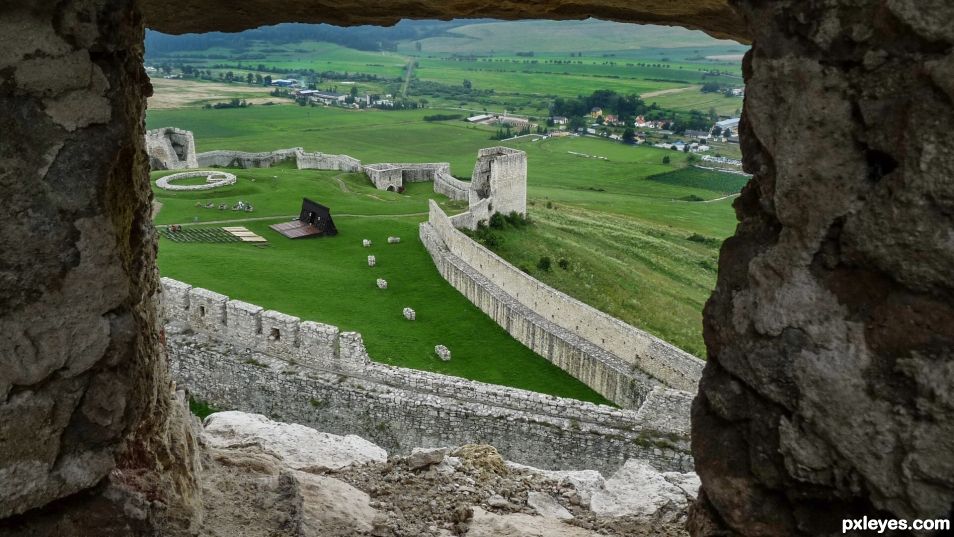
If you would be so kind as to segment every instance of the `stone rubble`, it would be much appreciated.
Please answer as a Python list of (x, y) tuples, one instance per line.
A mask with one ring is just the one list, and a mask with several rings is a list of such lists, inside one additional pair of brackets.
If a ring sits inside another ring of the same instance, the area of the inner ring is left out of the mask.
[(379, 289), (388, 289), (388, 284), (387, 280), (378, 278), (376, 281), (376, 284)]
[(401, 242), (401, 241), (400, 237), (393, 236), (389, 236), (387, 240), (388, 244), (396, 244)]
[[(203, 482), (211, 499), (201, 536), (268, 535), (303, 537), (339, 537), (359, 535), (382, 537), (502, 537), (594, 537), (598, 535), (613, 537), (683, 536), (689, 495), (656, 486), (640, 491), (647, 500), (638, 506), (622, 501), (609, 505), (620, 491), (639, 489), (647, 483), (669, 483), (659, 474), (632, 461), (609, 480), (601, 502), (613, 515), (605, 516), (571, 500), (585, 492), (566, 479), (576, 475), (585, 488), (591, 486), (591, 472), (552, 472), (505, 462), (491, 445), (469, 445), (453, 448), (415, 448), (409, 456), (358, 458), (347, 464), (340, 464), (352, 448), (340, 443), (335, 453), (314, 449), (315, 439), (326, 435), (307, 428), (274, 422), (262, 416), (230, 412), (209, 415), (202, 438), (206, 451)], [(675, 473), (673, 480), (691, 484), (695, 476)], [(259, 438), (265, 430), (281, 439), (270, 443)], [(659, 491), (664, 495), (656, 501), (649, 497)], [(657, 506), (647, 511), (643, 504)]]
[(405, 307), (402, 312), (405, 319), (410, 320), (416, 320), (416, 311), (409, 307)]
[(371, 255), (367, 257), (368, 266), (371, 267), (375, 267), (376, 265), (376, 257), (373, 255)]
[(446, 346), (442, 345), (436, 345), (435, 348), (435, 352), (442, 361), (451, 361), (451, 352)]

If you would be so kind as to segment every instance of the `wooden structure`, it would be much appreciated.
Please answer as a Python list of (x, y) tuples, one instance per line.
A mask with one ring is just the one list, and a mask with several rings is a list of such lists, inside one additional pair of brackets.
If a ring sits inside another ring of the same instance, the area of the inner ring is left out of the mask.
[(298, 219), (289, 222), (271, 225), (270, 228), (288, 238), (294, 239), (336, 235), (337, 231), (330, 213), (329, 208), (307, 198), (303, 198), (301, 211)]

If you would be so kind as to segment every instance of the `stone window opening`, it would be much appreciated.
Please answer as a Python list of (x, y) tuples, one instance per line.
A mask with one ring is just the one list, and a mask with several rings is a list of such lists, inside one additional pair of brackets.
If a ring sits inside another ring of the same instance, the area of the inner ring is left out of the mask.
[(271, 328), (270, 333), (268, 339), (270, 341), (279, 341), (281, 337), (280, 330), (277, 328)]
[(201, 317), (204, 317), (206, 314), (206, 310), (205, 306), (199, 306), (199, 313)]

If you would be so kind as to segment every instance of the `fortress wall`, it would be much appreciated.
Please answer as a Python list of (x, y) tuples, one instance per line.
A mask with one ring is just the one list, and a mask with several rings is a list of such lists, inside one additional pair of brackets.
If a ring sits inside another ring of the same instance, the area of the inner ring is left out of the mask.
[(256, 168), (267, 168), (288, 160), (294, 160), (298, 169), (333, 170), (337, 171), (356, 172), (361, 170), (361, 162), (347, 155), (326, 154), (318, 152), (304, 152), (302, 148), (290, 148), (266, 152), (250, 152), (226, 150), (218, 150), (201, 153), (197, 155), (197, 166), (201, 167)]
[[(536, 280), (477, 243), (456, 229), (460, 215), (450, 218), (435, 203), (431, 202), (429, 222), (421, 225), (421, 237), (443, 276), (511, 333), (512, 319), (491, 314), (497, 306), (488, 296), (493, 296), (493, 292), (480, 292), (471, 289), (473, 285), (486, 286), (489, 282), (528, 310), (586, 342), (618, 358), (630, 366), (634, 373), (638, 371), (672, 388), (694, 393), (702, 372), (703, 362), (666, 342), (595, 309)], [(466, 271), (455, 259), (473, 270), (480, 278), (461, 277), (458, 273)], [(600, 383), (590, 386), (599, 391), (613, 389)], [(481, 303), (480, 300), (491, 300), (491, 303)], [(517, 337), (523, 341), (531, 336)]]
[(419, 182), (436, 181), (439, 175), (444, 174), (450, 175), (450, 163), (377, 163), (363, 166), (363, 170), (376, 187), (385, 191), (390, 185), (396, 189), (402, 186), (407, 182)]
[(226, 150), (218, 150), (201, 153), (197, 155), (198, 167), (207, 167), (248, 168), (267, 168), (290, 159), (295, 159), (301, 148), (293, 148), (260, 153)]
[(462, 201), (468, 201), (471, 183), (458, 180), (448, 173), (441, 172), (436, 175), (434, 181), (434, 191), (451, 199)]
[[(415, 446), (439, 446), (491, 441), (510, 460), (552, 469), (590, 468), (611, 472), (629, 458), (640, 457), (662, 470), (689, 471), (693, 465), (688, 453), (689, 394), (655, 386), (644, 399), (655, 408), (621, 409), (371, 362), (360, 334), (284, 315), (163, 277), (162, 309), (166, 324), (167, 348), (177, 382), (213, 406), (256, 412), (338, 434), (359, 434), (395, 452), (405, 453)], [(272, 326), (281, 331), (279, 339), (269, 341)], [(206, 307), (204, 316), (195, 312)]]
[(297, 165), (298, 169), (335, 170), (349, 172), (360, 172), (362, 168), (361, 161), (347, 155), (342, 155), (326, 154), (318, 152), (311, 153), (299, 152), (297, 155)]

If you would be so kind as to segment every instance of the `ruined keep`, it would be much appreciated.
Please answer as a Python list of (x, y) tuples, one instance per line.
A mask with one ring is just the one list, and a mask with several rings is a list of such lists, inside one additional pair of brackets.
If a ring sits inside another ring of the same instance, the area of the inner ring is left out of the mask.
[[(951, 244), (954, 152), (947, 133), (954, 120), (954, 6), (945, 0), (713, 1), (600, 0), (485, 3), (428, 0), (392, 2), (293, 0), (276, 9), (272, 1), (42, 0), (5, 4), (0, 13), (0, 47), (0, 119), (5, 211), (0, 212), (0, 464), (0, 532), (9, 535), (189, 535), (203, 513), (197, 496), (195, 446), (174, 399), (153, 297), (158, 289), (142, 114), (151, 88), (142, 67), (143, 27), (169, 33), (233, 31), (286, 21), (393, 25), (400, 17), (596, 18), (681, 25), (754, 42), (744, 64), (747, 89), (740, 132), (745, 168), (755, 176), (735, 205), (740, 225), (721, 251), (718, 286), (704, 313), (708, 356), (692, 418), (694, 455), (703, 490), (691, 519), (694, 536), (836, 534), (835, 520), (845, 516), (943, 518), (954, 503), (954, 407), (950, 400), (954, 339), (954, 248)], [(34, 226), (37, 219), (61, 223), (51, 228)]]
[(450, 163), (376, 163), (363, 166), (363, 170), (376, 188), (389, 191), (403, 191), (405, 182), (437, 182), (439, 175), (450, 175)]
[(199, 168), (195, 147), (194, 138), (192, 132), (170, 127), (147, 131), (145, 135), (145, 145), (149, 160), (150, 170), (169, 170), (190, 169)]

